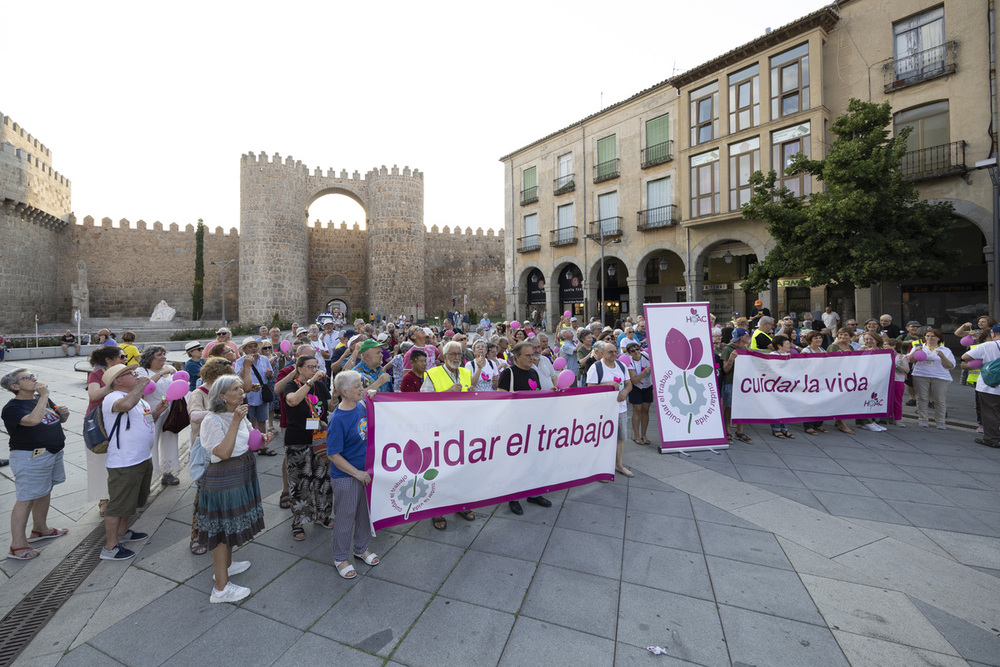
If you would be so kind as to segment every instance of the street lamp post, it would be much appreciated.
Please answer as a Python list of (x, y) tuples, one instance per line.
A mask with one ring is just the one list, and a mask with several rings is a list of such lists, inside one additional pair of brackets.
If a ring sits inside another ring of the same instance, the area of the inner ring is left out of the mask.
[(225, 300), (226, 296), (225, 277), (226, 267), (238, 259), (234, 258), (227, 261), (225, 258), (225, 253), (223, 253), (222, 262), (210, 261), (211, 264), (221, 267), (222, 275), (222, 323), (225, 327), (227, 322), (226, 317), (226, 311)]

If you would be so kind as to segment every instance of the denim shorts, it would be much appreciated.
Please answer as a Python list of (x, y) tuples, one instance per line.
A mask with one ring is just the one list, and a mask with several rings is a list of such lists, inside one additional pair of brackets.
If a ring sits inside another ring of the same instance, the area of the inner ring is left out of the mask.
[(270, 404), (262, 404), (255, 406), (248, 406), (247, 420), (248, 419), (253, 422), (265, 422), (267, 421), (270, 408)]
[(10, 450), (10, 466), (15, 478), (15, 496), (17, 501), (27, 501), (41, 498), (49, 493), (54, 485), (64, 482), (66, 478), (63, 460), (63, 451), (52, 453), (43, 450), (38, 456), (34, 456), (34, 451)]
[(725, 384), (724, 382), (722, 389), (722, 394), (723, 402), (724, 406), (728, 406), (731, 407), (732, 403), (733, 388), (733, 384)]

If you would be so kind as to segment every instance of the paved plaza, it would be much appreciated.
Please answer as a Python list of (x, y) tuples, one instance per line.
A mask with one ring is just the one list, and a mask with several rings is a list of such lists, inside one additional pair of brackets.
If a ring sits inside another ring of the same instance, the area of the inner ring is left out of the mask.
[[(686, 457), (628, 443), (625, 462), (637, 476), (548, 494), (552, 508), (527, 504), (520, 518), (503, 505), (479, 509), (473, 523), (453, 516), (442, 533), (425, 521), (380, 531), (371, 546), (383, 559), (377, 567), (357, 566), (360, 577), (348, 582), (335, 575), (330, 532), (309, 524), (305, 542), (292, 541), (289, 511), (279, 509), (280, 458), (258, 458), (267, 530), (236, 554), (254, 564), (234, 581), (254, 590), (240, 605), (210, 605), (211, 557), (190, 555), (188, 547), (194, 490), (185, 470), (180, 486), (161, 489), (135, 525), (151, 537), (131, 546), (139, 555), (128, 563), (102, 561), (19, 657), (20, 665), (192, 665), (211, 659), (239, 665), (648, 665), (829, 666), (997, 665), (1000, 659), (1000, 451), (974, 444), (972, 428), (920, 429), (909, 419), (906, 428), (848, 436), (835, 431), (812, 438), (793, 425), (796, 440), (775, 440), (766, 426), (747, 429), (755, 443)], [(73, 371), (73, 359), (21, 362), (51, 385), (53, 401), (71, 408), (66, 455), (68, 480), (54, 490), (50, 523), (71, 533), (48, 543), (34, 561), (0, 561), (0, 611), (6, 614), (101, 521), (95, 506), (87, 504), (81, 424), (85, 404), (85, 374)], [(9, 545), (8, 515), (15, 496), (9, 467), (0, 470), (0, 531)], [(950, 419), (974, 419), (972, 389), (952, 387)], [(648, 646), (661, 646), (668, 654), (653, 656)], [(4, 362), (0, 375), (16, 367)]]

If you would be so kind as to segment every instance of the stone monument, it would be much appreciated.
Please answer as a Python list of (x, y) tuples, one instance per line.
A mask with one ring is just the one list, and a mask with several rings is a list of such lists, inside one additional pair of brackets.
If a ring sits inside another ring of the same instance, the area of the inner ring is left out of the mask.
[(78, 281), (71, 285), (73, 301), (73, 308), (79, 311), (81, 318), (87, 318), (90, 316), (89, 311), (89, 293), (87, 285), (87, 269), (85, 261), (79, 260), (77, 263)]
[(172, 320), (176, 314), (176, 310), (170, 307), (165, 300), (161, 300), (156, 306), (150, 318), (150, 322), (168, 322)]

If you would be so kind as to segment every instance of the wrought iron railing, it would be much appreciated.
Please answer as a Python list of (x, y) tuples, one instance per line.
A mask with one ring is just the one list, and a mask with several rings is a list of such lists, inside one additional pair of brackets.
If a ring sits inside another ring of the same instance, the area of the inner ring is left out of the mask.
[(537, 202), (538, 198), (537, 186), (532, 186), (521, 191), (521, 204), (522, 206)]
[(884, 85), (884, 92), (888, 93), (898, 89), (940, 76), (956, 72), (958, 49), (959, 43), (955, 41), (950, 41), (943, 44), (912, 54), (890, 59), (883, 65)]
[(673, 160), (672, 151), (673, 140), (668, 141), (645, 148), (641, 150), (641, 166), (643, 169)]
[(619, 177), (619, 158), (614, 159), (599, 163), (594, 166), (594, 183), (597, 183)]
[(560, 246), (574, 244), (578, 243), (577, 230), (576, 226), (558, 228), (551, 231), (550, 246)]
[(638, 211), (637, 216), (637, 229), (641, 231), (666, 227), (678, 224), (680, 220), (679, 206), (675, 205), (666, 205), (664, 206)]
[(518, 238), (517, 243), (517, 251), (521, 253), (540, 250), (540, 244), (541, 234), (531, 234)]
[(609, 238), (623, 235), (623, 218), (619, 216), (605, 218), (600, 220), (589, 222), (590, 230), (588, 237), (594, 239)]
[(927, 180), (952, 175), (959, 175), (967, 172), (965, 151), (966, 141), (958, 141), (945, 144), (908, 152), (904, 154), (901, 163), (901, 170), (907, 179), (913, 181)]
[(574, 178), (575, 174), (571, 173), (556, 178), (553, 183), (554, 195), (560, 195), (575, 190), (575, 182)]

